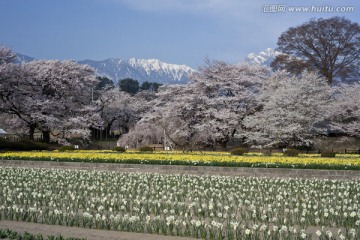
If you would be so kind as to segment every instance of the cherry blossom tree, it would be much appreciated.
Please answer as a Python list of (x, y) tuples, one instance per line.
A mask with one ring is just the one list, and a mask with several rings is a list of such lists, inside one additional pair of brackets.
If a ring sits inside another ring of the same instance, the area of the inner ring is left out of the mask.
[(64, 130), (70, 134), (76, 133), (78, 136), (89, 137), (89, 132), (87, 127), (100, 124), (100, 118), (96, 113), (96, 108), (91, 102), (91, 91), (96, 85), (98, 81), (95, 77), (94, 70), (86, 65), (81, 65), (71, 61), (61, 61), (50, 60), (46, 61), (35, 61), (25, 64), (26, 68), (31, 72), (31, 78), (35, 83), (36, 89), (42, 110), (38, 111), (39, 117), (37, 117), (40, 123), (39, 128), (43, 133), (46, 141), (51, 130), (55, 129), (64, 134)]
[(95, 103), (97, 107), (99, 113), (104, 123), (100, 130), (95, 128), (92, 129), (93, 133), (93, 137), (96, 137), (96, 133), (98, 130), (101, 135), (100, 137), (104, 138), (110, 135), (110, 131), (115, 127), (113, 126), (118, 126), (118, 130), (128, 132), (128, 129), (136, 123), (138, 119), (138, 116), (135, 108), (133, 107), (134, 97), (127, 93), (116, 88), (111, 88), (105, 90), (101, 92), (99, 97)]
[[(110, 130), (115, 130), (119, 131), (120, 135), (127, 134), (132, 127), (133, 129), (136, 124), (142, 117), (152, 106), (151, 101), (156, 98), (154, 91), (148, 91), (144, 90), (139, 92), (134, 95), (122, 91), (118, 88), (110, 88), (112, 89), (107, 89), (101, 92), (99, 97), (95, 103), (98, 109), (100, 115), (104, 122), (104, 126), (100, 130), (104, 137), (110, 133)], [(94, 133), (99, 130), (93, 129)]]
[(218, 143), (225, 147), (227, 142), (235, 137), (242, 137), (242, 121), (245, 116), (253, 113), (259, 104), (256, 96), (262, 83), (269, 75), (269, 69), (258, 66), (228, 64), (218, 61), (208, 61), (206, 66), (199, 69), (199, 71), (190, 77), (191, 81), (189, 84), (183, 85), (164, 86), (160, 88), (156, 99), (153, 103), (154, 107), (152, 112), (144, 116), (141, 122), (149, 122), (158, 124), (163, 128), (168, 139), (178, 146), (184, 149), (207, 145), (213, 147)]
[(94, 125), (100, 124), (100, 119), (91, 103), (91, 90), (97, 83), (93, 69), (85, 65), (80, 65), (72, 61), (62, 61), (48, 60), (46, 61), (34, 61), (27, 63), (18, 65), (10, 63), (0, 65), (0, 111), (17, 116), (29, 129), (29, 137), (33, 140), (35, 128), (39, 130), (43, 133), (43, 137), (46, 142), (50, 141), (50, 133), (58, 133), (57, 137), (62, 138), (69, 136), (89, 137), (88, 127)]
[(325, 121), (328, 117), (328, 112), (331, 101), (331, 97), (332, 89), (324, 80), (314, 73), (304, 71), (300, 77), (290, 77), (287, 72), (282, 71), (274, 74), (269, 80), (264, 83), (260, 99), (263, 103), (262, 109), (253, 115), (245, 118), (244, 123), (248, 130), (247, 139), (249, 143), (269, 147), (285, 147), (312, 146), (314, 137), (319, 134), (326, 134), (327, 129)]
[(339, 132), (347, 134), (351, 136), (360, 137), (360, 95), (359, 97), (360, 89), (360, 83), (357, 83), (349, 85), (342, 85), (337, 88), (334, 96), (335, 100), (331, 106), (331, 125), (332, 131)]
[(0, 65), (8, 63), (12, 63), (15, 59), (16, 55), (12, 50), (6, 47), (2, 46), (0, 46)]
[(17, 136), (21, 138), (26, 138), (28, 135), (28, 128), (21, 119), (20, 120), (17, 116), (10, 114), (2, 113), (1, 115), (0, 113), (0, 118), (1, 128), (2, 128), (12, 135), (8, 137)]
[(17, 128), (23, 130), (23, 129), (19, 127), (19, 124), (14, 124), (14, 119), (18, 120), (10, 114), (6, 113), (7, 106), (4, 103), (9, 96), (2, 93), (10, 90), (5, 87), (13, 87), (8, 85), (4, 84), (9, 79), (13, 77), (15, 78), (19, 78), (23, 77), (23, 73), (22, 69), (13, 63), (16, 55), (12, 50), (4, 46), (0, 46), (0, 97), (3, 99), (0, 102), (0, 106), (1, 120), (2, 124), (6, 124), (7, 129), (15, 130), (16, 128), (10, 128), (17, 125)]
[(159, 126), (164, 130), (168, 139), (176, 145), (184, 149), (186, 147), (192, 145), (192, 138), (196, 131), (195, 126), (199, 122), (202, 117), (201, 104), (202, 99), (195, 95), (193, 90), (187, 85), (172, 85), (161, 88), (157, 97), (157, 98), (154, 102), (154, 108), (149, 114), (145, 115), (141, 122), (157, 124)]
[(201, 123), (197, 125), (197, 133), (212, 131), (205, 135), (209, 138), (211, 136), (213, 142), (218, 143), (225, 147), (227, 142), (234, 138), (241, 139), (244, 137), (243, 132), (243, 127), (242, 122), (245, 117), (254, 113), (259, 105), (257, 97), (261, 85), (270, 75), (270, 69), (260, 66), (254, 66), (246, 64), (229, 64), (219, 61), (207, 61), (205, 67), (200, 68), (199, 72), (194, 74), (191, 78), (193, 81), (193, 88), (200, 92), (205, 99), (203, 106), (208, 108), (203, 113), (205, 117)]
[(26, 81), (28, 81), (28, 73), (24, 66), (11, 63), (5, 63), (0, 65), (0, 111), (5, 114), (15, 117), (22, 121), (17, 121), (18, 125), (26, 126), (27, 130), (27, 133), (31, 139), (33, 139), (35, 130), (37, 128), (37, 124), (32, 115), (35, 112), (32, 112), (37, 110), (35, 105), (31, 104), (33, 102), (31, 89), (27, 87)]
[(120, 146), (127, 146), (130, 148), (137, 148), (141, 146), (147, 145), (155, 143), (161, 143), (163, 139), (163, 135), (161, 127), (154, 124), (143, 123), (139, 123), (134, 126), (134, 127), (130, 129), (129, 133), (125, 134), (118, 140), (117, 144)]

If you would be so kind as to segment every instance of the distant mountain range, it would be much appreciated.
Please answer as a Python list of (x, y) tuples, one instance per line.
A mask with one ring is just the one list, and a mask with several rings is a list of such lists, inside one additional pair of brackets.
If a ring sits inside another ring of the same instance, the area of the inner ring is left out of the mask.
[[(163, 84), (176, 84), (178, 83), (183, 84), (189, 81), (189, 75), (195, 71), (195, 70), (185, 65), (180, 65), (165, 63), (155, 59), (139, 59), (133, 58), (126, 60), (116, 58), (113, 58), (100, 61), (89, 60), (82, 60), (77, 62), (81, 64), (87, 64), (95, 69), (99, 76), (105, 76), (111, 79), (116, 83), (121, 79), (130, 78), (138, 80), (141, 83), (146, 81), (151, 82), (155, 82)], [(269, 66), (279, 52), (269, 48), (259, 53), (251, 53), (245, 58), (244, 62), (251, 64), (256, 64)], [(36, 59), (22, 54), (17, 53), (16, 61), (17, 63), (28, 62)]]
[(15, 63), (18, 63), (29, 62), (37, 59), (21, 54), (17, 53), (16, 54)]
[(185, 65), (168, 64), (156, 59), (139, 59), (133, 58), (126, 60), (113, 58), (101, 61), (88, 60), (78, 61), (82, 64), (87, 64), (96, 69), (97, 73), (102, 76), (107, 76), (115, 82), (122, 79), (127, 78), (137, 79), (140, 83), (145, 81), (152, 82), (163, 83), (161, 84), (187, 83), (189, 74), (195, 71), (189, 67)]
[[(188, 76), (195, 70), (185, 65), (168, 64), (156, 59), (137, 59), (133, 58), (126, 60), (113, 58), (101, 61), (89, 60), (77, 61), (81, 64), (86, 64), (94, 68), (99, 76), (105, 76), (111, 79), (116, 83), (121, 79), (130, 78), (137, 80), (141, 83), (146, 81), (151, 82), (155, 82), (163, 84), (183, 84), (189, 82)], [(37, 59), (21, 54), (17, 53), (15, 61), (17, 63), (29, 62)]]
[(266, 66), (270, 66), (275, 57), (281, 53), (277, 51), (270, 48), (267, 48), (267, 49), (258, 53), (251, 53), (246, 57), (244, 61), (250, 64), (254, 64)]

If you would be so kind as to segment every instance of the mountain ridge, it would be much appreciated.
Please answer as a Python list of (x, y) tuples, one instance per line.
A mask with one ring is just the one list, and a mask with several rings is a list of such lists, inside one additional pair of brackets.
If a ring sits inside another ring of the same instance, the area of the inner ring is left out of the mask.
[[(140, 83), (147, 81), (150, 82), (155, 82), (163, 84), (186, 84), (189, 80), (189, 75), (196, 71), (188, 66), (168, 63), (163, 62), (157, 59), (142, 59), (132, 58), (128, 59), (114, 58), (109, 58), (104, 60), (94, 60), (88, 59), (77, 61), (76, 62), (80, 64), (86, 64), (92, 67), (96, 70), (97, 75), (107, 77), (112, 80), (116, 84), (120, 79), (131, 78), (136, 80)], [(26, 55), (18, 53), (16, 53), (15, 63), (23, 63), (32, 61), (36, 59)]]
[(113, 80), (115, 83), (119, 80), (126, 78), (132, 78), (138, 80), (140, 83), (145, 81), (163, 83), (161, 84), (174, 83), (187, 83), (189, 74), (196, 71), (185, 65), (181, 65), (166, 63), (161, 61), (157, 59), (143, 59), (131, 58), (126, 60), (118, 58), (110, 58), (100, 61), (90, 60), (90, 59), (79, 61), (78, 62), (82, 64), (86, 64), (96, 69), (98, 74), (102, 76), (105, 76)]
[(277, 55), (281, 54), (280, 52), (275, 50), (271, 48), (268, 48), (258, 53), (252, 53), (248, 54), (246, 58), (245, 57), (244, 62), (251, 64), (253, 64), (267, 66), (269, 67), (276, 57)]
[[(189, 80), (189, 75), (197, 71), (188, 66), (163, 62), (157, 59), (150, 59), (132, 58), (128, 59), (114, 58), (109, 58), (104, 60), (96, 60), (88, 59), (77, 61), (80, 64), (86, 64), (92, 67), (96, 70), (97, 75), (107, 77), (112, 80), (116, 84), (120, 79), (130, 78), (134, 79), (142, 83), (146, 81), (151, 82), (155, 82), (163, 84), (186, 84)], [(254, 64), (266, 66), (270, 66), (271, 63), (280, 52), (277, 51), (270, 48), (267, 49), (258, 53), (249, 53), (243, 61), (249, 64)], [(15, 60), (16, 63), (20, 63), (32, 61), (37, 59), (18, 53)]]
[(16, 56), (14, 61), (16, 62), (14, 63), (21, 64), (19, 63), (29, 62), (37, 59), (34, 58), (23, 54), (17, 53), (16, 52)]
[[(114, 58), (110, 58), (98, 61), (90, 59), (75, 61), (80, 64), (86, 64), (95, 69), (97, 76), (107, 77), (112, 80), (116, 84), (120, 79), (130, 78), (134, 79), (141, 83), (146, 81), (151, 82), (155, 82), (163, 84), (186, 84), (189, 80), (189, 75), (196, 71), (188, 66), (168, 63), (163, 62), (157, 59), (144, 59), (132, 58), (128, 59)], [(22, 54), (16, 53), (15, 63), (22, 63), (36, 60), (35, 58)]]

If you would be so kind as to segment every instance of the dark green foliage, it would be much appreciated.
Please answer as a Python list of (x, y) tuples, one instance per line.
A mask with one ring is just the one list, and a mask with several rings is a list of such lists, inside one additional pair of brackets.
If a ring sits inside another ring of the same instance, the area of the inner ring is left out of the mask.
[(153, 152), (154, 150), (154, 148), (149, 146), (144, 146), (140, 147), (139, 151), (142, 152)]
[(46, 238), (45, 238), (40, 234), (35, 235), (30, 233), (26, 232), (22, 234), (17, 232), (10, 229), (0, 229), (0, 239), (7, 239), (26, 240), (46, 240), (44, 239), (51, 240), (86, 240), (86, 238), (76, 238), (70, 237), (68, 238), (64, 237), (61, 235), (54, 236), (50, 235)]
[(46, 150), (48, 149), (48, 145), (45, 143), (36, 142), (26, 139), (24, 139), (18, 142), (18, 144), (23, 148), (19, 150), (24, 150), (28, 151), (29, 150)]
[(126, 151), (127, 150), (123, 147), (115, 147), (111, 150), (118, 152), (121, 152), (122, 153)]
[(103, 91), (114, 88), (115, 86), (112, 80), (106, 77), (102, 77), (98, 76), (97, 79), (99, 81), (97, 85), (90, 91), (92, 91), (91, 94), (92, 101), (95, 101), (100, 98), (100, 97), (103, 92)]
[(74, 151), (75, 149), (75, 147), (73, 146), (63, 146), (59, 148), (58, 151), (62, 152), (67, 151)]
[(113, 88), (115, 87), (113, 81), (110, 79), (106, 77), (102, 77), (98, 76), (97, 78), (99, 81), (100, 82), (96, 85), (95, 90), (102, 90), (106, 89)]
[(0, 138), (0, 149), (10, 149), (10, 148), (12, 144), (11, 142), (3, 138)]
[(146, 81), (142, 83), (140, 87), (141, 90), (148, 90), (152, 91), (157, 92), (159, 87), (163, 85), (162, 84), (154, 82), (150, 82)]
[(296, 149), (287, 149), (284, 153), (285, 156), (289, 156), (294, 157), (299, 155), (300, 151)]
[(236, 148), (231, 151), (231, 155), (243, 155), (243, 154), (248, 152), (246, 149), (242, 148)]
[(46, 144), (45, 143), (35, 142), (27, 139), (23, 139), (19, 141), (14, 142), (3, 138), (0, 138), (0, 149), (5, 150), (20, 151), (43, 150), (47, 150), (49, 146)]
[(129, 78), (127, 78), (120, 81), (119, 82), (119, 86), (120, 90), (124, 91), (131, 94), (136, 94), (139, 90), (139, 82), (136, 80)]
[(336, 155), (336, 153), (332, 151), (325, 151), (321, 152), (321, 157), (327, 157), (327, 158), (331, 157), (335, 157)]

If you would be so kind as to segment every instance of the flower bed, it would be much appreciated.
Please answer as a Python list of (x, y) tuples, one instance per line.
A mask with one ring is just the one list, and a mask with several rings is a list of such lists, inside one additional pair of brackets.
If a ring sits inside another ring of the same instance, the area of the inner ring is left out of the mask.
[(260, 154), (249, 154), (241, 156), (233, 156), (228, 153), (207, 152), (181, 153), (140, 153), (136, 152), (118, 153), (107, 151), (82, 151), (60, 152), (9, 152), (0, 154), (0, 159), (5, 160), (30, 160), (53, 161), (78, 162), (94, 162), (117, 163), (144, 164), (179, 165), (212, 166), (225, 166), (248, 167), (283, 168), (316, 169), (358, 170), (360, 170), (360, 155), (339, 155), (335, 158), (323, 158), (315, 154), (307, 155), (303, 155), (296, 157), (287, 157), (280, 154), (269, 156), (264, 156)]
[(349, 181), (306, 179), (285, 179), (247, 178), (212, 176), (170, 175), (74, 170), (53, 170), (18, 168), (0, 168), (0, 219), (34, 222), (91, 228), (169, 235), (195, 237), (206, 239), (360, 239), (360, 181)]

